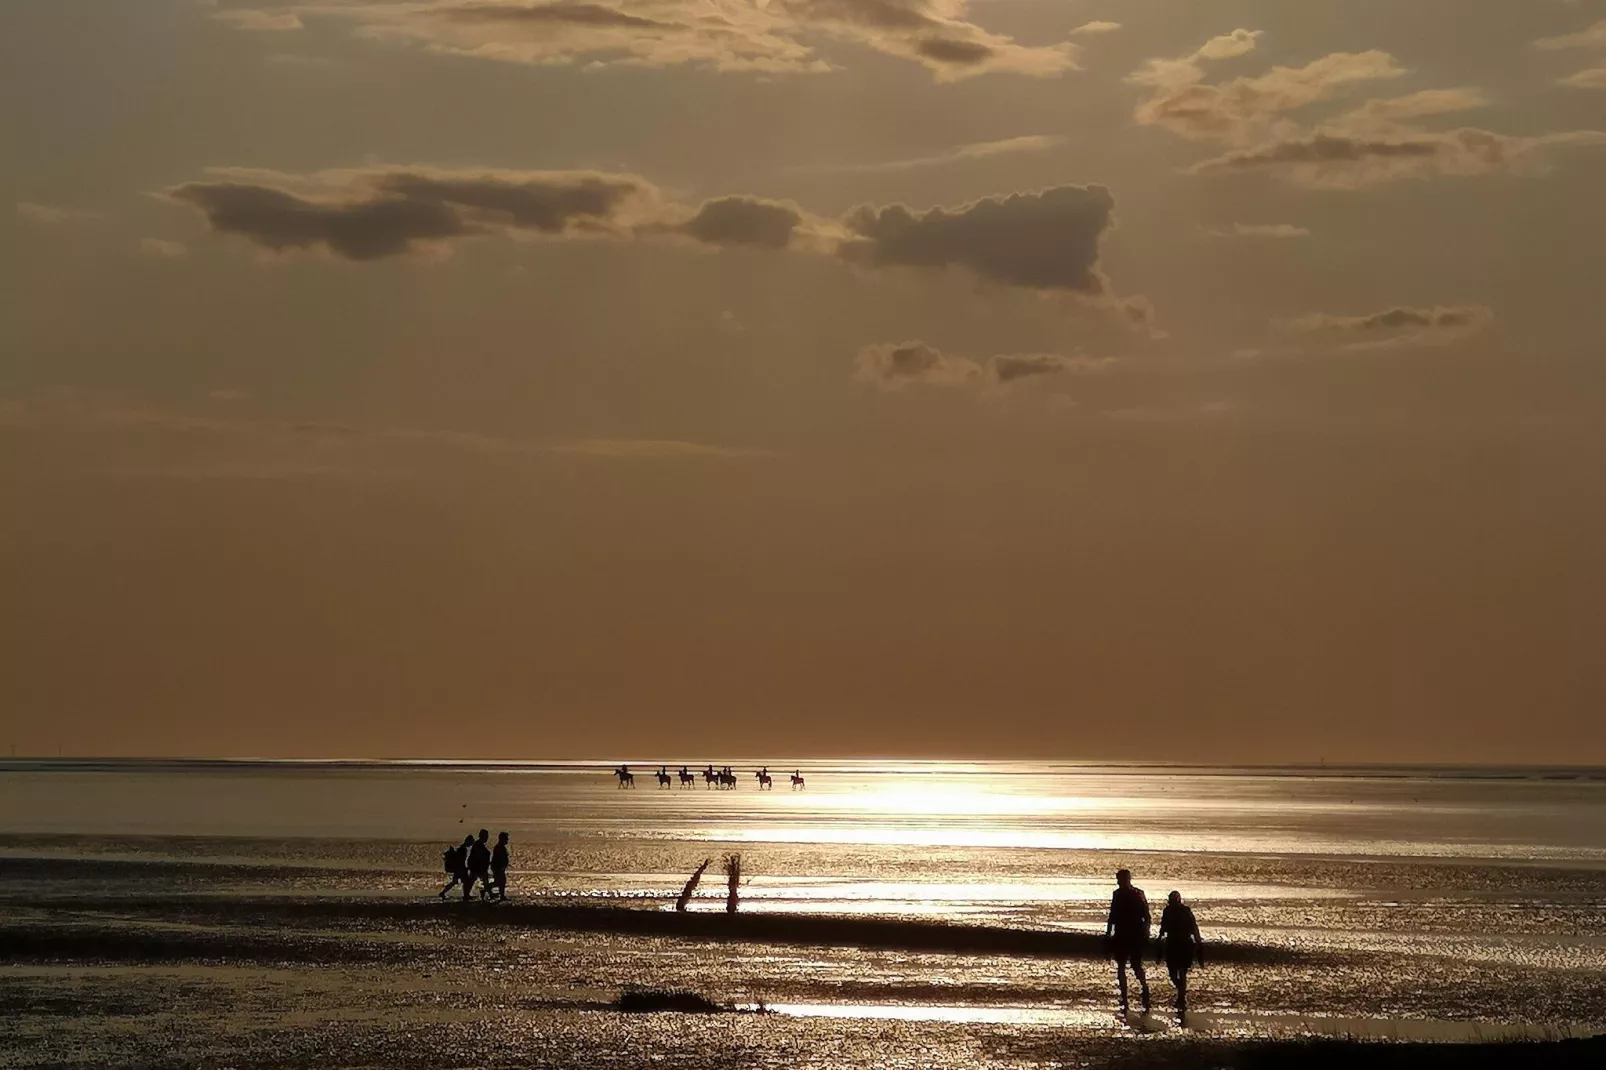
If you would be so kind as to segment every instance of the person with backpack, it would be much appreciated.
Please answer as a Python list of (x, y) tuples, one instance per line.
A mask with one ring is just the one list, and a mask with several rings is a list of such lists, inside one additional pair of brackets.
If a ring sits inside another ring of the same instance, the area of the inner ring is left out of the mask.
[(439, 893), (439, 898), (444, 899), (449, 891), (461, 882), (465, 887), (465, 895), (469, 880), (467, 865), (467, 857), (473, 838), (466, 835), (461, 845), (449, 847), (443, 852), (443, 871), (451, 875), (451, 879)]
[(488, 843), (490, 832), (482, 828), (478, 834), (478, 838), (470, 841), (467, 856), (467, 877), (463, 886), (463, 898), (465, 902), (469, 899), (475, 881), (479, 882), (481, 889), (481, 899), (485, 898), (489, 888), (489, 872), (491, 860), (491, 853)]

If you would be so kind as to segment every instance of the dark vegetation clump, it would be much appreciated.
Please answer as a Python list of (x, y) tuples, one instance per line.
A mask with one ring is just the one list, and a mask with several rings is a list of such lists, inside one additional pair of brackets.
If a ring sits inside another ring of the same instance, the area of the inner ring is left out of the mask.
[(669, 988), (640, 987), (627, 989), (621, 993), (615, 1005), (619, 1011), (636, 1013), (645, 1012), (713, 1013), (727, 1011), (731, 1009), (690, 990)]

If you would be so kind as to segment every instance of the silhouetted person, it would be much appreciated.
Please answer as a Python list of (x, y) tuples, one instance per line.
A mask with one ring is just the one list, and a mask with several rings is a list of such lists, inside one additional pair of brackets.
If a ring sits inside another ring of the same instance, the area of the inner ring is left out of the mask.
[(1124, 1012), (1128, 1006), (1128, 991), (1126, 968), (1129, 962), (1133, 972), (1140, 984), (1143, 1009), (1147, 1011), (1150, 1006), (1150, 994), (1143, 964), (1151, 923), (1150, 909), (1144, 892), (1132, 884), (1130, 870), (1122, 869), (1116, 875), (1118, 886), (1112, 896), (1106, 931), (1106, 940), (1116, 965), (1121, 1008)]
[(466, 836), (461, 844), (447, 849), (443, 856), (444, 871), (451, 874), (451, 879), (439, 893), (439, 897), (443, 899), (451, 889), (461, 883), (465, 885), (465, 894), (468, 881), (467, 858), (470, 847), (473, 842), (473, 836)]
[(489, 889), (491, 896), (499, 900), (505, 900), (506, 896), (507, 873), (510, 862), (510, 857), (508, 845), (510, 834), (502, 830), (491, 854), (490, 866), (491, 878)]
[[(1194, 913), (1184, 902), (1180, 892), (1173, 890), (1163, 911), (1158, 935), (1161, 943), (1163, 958), (1176, 993), (1176, 1008), (1179, 1016), (1185, 1020), (1187, 1009), (1187, 972), (1196, 963), (1203, 965), (1202, 941)], [(1162, 956), (1157, 956), (1157, 965)]]
[(477, 839), (472, 842), (469, 848), (467, 861), (468, 877), (464, 885), (464, 901), (468, 901), (474, 883), (478, 881), (481, 886), (481, 895), (483, 899), (489, 886), (488, 874), (491, 860), (491, 853), (488, 845), (489, 831), (482, 828), (479, 832)]

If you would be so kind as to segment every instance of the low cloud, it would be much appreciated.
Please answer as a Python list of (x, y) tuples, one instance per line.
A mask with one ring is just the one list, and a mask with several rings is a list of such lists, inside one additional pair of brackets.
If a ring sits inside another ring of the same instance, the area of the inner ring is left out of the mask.
[(695, 206), (677, 203), (640, 176), (591, 172), (447, 171), (421, 167), (379, 168), (298, 175), (224, 168), (164, 191), (168, 200), (200, 211), (214, 232), (237, 236), (273, 252), (320, 250), (348, 260), (369, 261), (440, 249), (457, 240), (505, 234), (564, 239), (670, 239), (712, 247), (741, 247), (831, 255), (866, 270), (963, 268), (990, 284), (1075, 296), (1111, 310), (1134, 325), (1149, 325), (1153, 311), (1142, 296), (1116, 296), (1099, 267), (1101, 238), (1113, 223), (1114, 197), (1103, 186), (1065, 186), (916, 212), (903, 205), (861, 207), (840, 221), (812, 215), (793, 203), (739, 195), (712, 199)]
[(1559, 80), (1559, 84), (1570, 88), (1593, 89), (1606, 89), (1606, 67), (1598, 67), (1580, 71)]
[(1606, 145), (1606, 132), (1577, 131), (1518, 138), (1471, 127), (1440, 133), (1418, 132), (1374, 139), (1327, 131), (1269, 141), (1201, 162), (1192, 168), (1193, 174), (1210, 175), (1265, 171), (1306, 187), (1330, 189), (1357, 189), (1405, 179), (1423, 179), (1440, 176), (1473, 176), (1502, 171), (1543, 171), (1552, 150)]
[(100, 218), (98, 213), (84, 210), (25, 201), (16, 203), (16, 211), (19, 218), (33, 223), (45, 225), (90, 221)]
[(1581, 31), (1570, 34), (1543, 38), (1534, 42), (1535, 47), (1544, 50), (1563, 50), (1579, 48), (1606, 48), (1606, 18)]
[(843, 220), (851, 236), (840, 245), (839, 255), (853, 263), (871, 267), (966, 268), (988, 282), (1044, 291), (1065, 291), (1089, 297), (1108, 297), (1108, 283), (1098, 268), (1100, 240), (1113, 221), (1114, 198), (1104, 186), (1061, 186), (1033, 193), (1016, 193), (1003, 198), (988, 198), (951, 209), (937, 208), (917, 213), (902, 205), (860, 208)]
[(947, 355), (920, 340), (901, 343), (881, 343), (862, 347), (857, 356), (855, 377), (858, 381), (872, 384), (882, 390), (896, 391), (912, 386), (941, 387), (960, 387), (980, 384), (984, 374), (980, 364), (968, 358)]
[(188, 248), (184, 243), (163, 239), (149, 237), (141, 239), (140, 248), (144, 254), (164, 259), (175, 259), (184, 257), (188, 252)]
[(272, 251), (323, 248), (346, 259), (362, 261), (401, 255), (448, 240), (497, 232), (520, 231), (549, 236), (627, 233), (632, 225), (657, 221), (662, 213), (657, 189), (635, 176), (579, 172), (445, 172), (415, 167), (352, 172), (334, 171), (304, 176), (222, 170), (212, 180), (181, 184), (166, 191), (170, 199), (201, 211), (215, 232), (238, 235)]
[[(806, 73), (832, 69), (814, 50), (818, 38), (833, 38), (918, 63), (943, 82), (990, 72), (1049, 77), (1075, 68), (1075, 47), (1070, 41), (1026, 46), (1007, 36), (989, 32), (969, 18), (967, 0), (575, 0), (410, 0), (304, 0), (294, 7), (300, 16), (346, 21), (362, 37), (415, 42), (432, 49), (475, 58), (537, 64), (624, 65), (658, 67), (689, 65), (729, 72)], [(250, 14), (270, 23), (286, 17), (286, 10), (266, 7)]]
[[(778, 454), (762, 448), (657, 438), (524, 439), (445, 429), (382, 427), (326, 422), (236, 419), (77, 397), (70, 394), (47, 398), (0, 401), (0, 430), (104, 432), (113, 431), (208, 435), (243, 448), (243, 456), (222, 456), (223, 444), (209, 451), (208, 465), (217, 461), (218, 468), (187, 466), (170, 474), (278, 475), (283, 474), (354, 474), (394, 465), (406, 450), (437, 451), (493, 457), (575, 456), (629, 460), (673, 459), (744, 460), (773, 458)], [(234, 390), (213, 390), (208, 396), (212, 409), (249, 399), (250, 394)]]
[(1308, 238), (1312, 232), (1306, 228), (1290, 224), (1253, 224), (1235, 223), (1226, 228), (1210, 228), (1206, 230), (1207, 234), (1214, 237), (1241, 237), (1275, 239), (1295, 239)]
[(1027, 154), (1047, 151), (1065, 144), (1066, 138), (1059, 135), (1025, 135), (1010, 138), (963, 144), (933, 155), (865, 164), (852, 164), (827, 168), (833, 171), (874, 172), (906, 170), (945, 165), (968, 160), (985, 159), (1008, 155)]
[(1189, 169), (1196, 176), (1264, 172), (1307, 187), (1354, 190), (1405, 179), (1476, 175), (1505, 170), (1533, 173), (1545, 169), (1553, 150), (1600, 144), (1606, 133), (1582, 129), (1519, 137), (1467, 126), (1449, 130), (1424, 129), (1421, 121), (1487, 106), (1488, 96), (1475, 87), (1428, 89), (1396, 97), (1372, 99), (1335, 116), (1313, 123), (1300, 121), (1292, 114), (1327, 100), (1354, 86), (1401, 77), (1407, 73), (1390, 54), (1380, 51), (1333, 53), (1300, 67), (1274, 67), (1262, 75), (1208, 83), (1206, 62), (1222, 56), (1242, 55), (1254, 49), (1255, 38), (1246, 30), (1210, 40), (1193, 54), (1175, 59), (1151, 61), (1128, 79), (1152, 90), (1135, 112), (1136, 120), (1192, 140), (1222, 142), (1228, 150)]
[(1260, 76), (1235, 78), (1221, 83), (1207, 83), (1206, 61), (1246, 54), (1254, 49), (1257, 34), (1241, 30), (1209, 41), (1192, 55), (1173, 60), (1154, 60), (1128, 78), (1131, 82), (1152, 87), (1151, 95), (1137, 106), (1134, 117), (1140, 124), (1160, 127), (1187, 139), (1245, 143), (1268, 132), (1273, 122), (1285, 114), (1330, 98), (1353, 84), (1400, 77), (1406, 73), (1389, 53), (1378, 51), (1329, 54), (1300, 67), (1276, 66)]
[(998, 355), (979, 360), (945, 353), (920, 340), (900, 343), (878, 343), (861, 348), (855, 362), (855, 379), (886, 391), (897, 391), (912, 387), (1000, 389), (1022, 380), (1074, 371), (1101, 370), (1112, 361), (1053, 354), (1030, 354)]
[(1071, 36), (1088, 36), (1101, 35), (1118, 31), (1122, 28), (1122, 24), (1113, 21), (1095, 20), (1084, 23), (1069, 32)]
[[(1600, 20), (1584, 30), (1571, 34), (1541, 39), (1534, 43), (1536, 48), (1547, 50), (1596, 49), (1606, 50), (1606, 20)], [(1578, 71), (1570, 75), (1557, 80), (1557, 84), (1565, 87), (1585, 89), (1606, 89), (1606, 67), (1596, 67)]]
[(1338, 338), (1348, 337), (1354, 339), (1343, 346), (1348, 349), (1368, 349), (1444, 345), (1481, 332), (1493, 323), (1494, 315), (1486, 306), (1473, 304), (1422, 308), (1399, 306), (1373, 313), (1358, 315), (1315, 314), (1284, 323), (1285, 329), (1297, 333), (1326, 335)]
[(755, 246), (760, 248), (783, 249), (790, 245), (794, 233), (805, 217), (796, 206), (748, 197), (732, 196), (705, 202), (691, 219), (681, 225), (680, 230), (700, 242), (711, 245)]
[(214, 20), (226, 23), (239, 30), (257, 32), (283, 32), (300, 30), (304, 28), (300, 18), (294, 10), (240, 9), (216, 11), (210, 17)]

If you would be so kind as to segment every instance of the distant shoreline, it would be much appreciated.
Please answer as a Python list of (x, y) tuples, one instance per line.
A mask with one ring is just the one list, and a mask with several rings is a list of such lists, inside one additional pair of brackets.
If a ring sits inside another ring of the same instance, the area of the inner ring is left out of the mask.
[[(1205, 777), (1480, 780), (1606, 782), (1606, 765), (1355, 763), (1333, 764), (1249, 764), (1077, 761), (1040, 761), (1009, 759), (820, 759), (816, 758), (719, 758), (714, 764), (739, 768), (767, 766), (777, 771), (798, 768), (817, 776), (893, 773), (906, 776), (958, 776), (1147, 775), (1165, 773)], [(606, 773), (623, 763), (649, 773), (664, 764), (675, 770), (683, 763), (698, 769), (707, 764), (644, 758), (497, 760), (453, 759), (78, 757), (19, 757), (0, 760), (0, 773), (103, 772), (351, 771), (580, 773), (592, 771)]]

